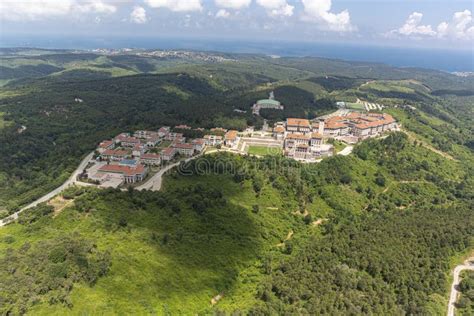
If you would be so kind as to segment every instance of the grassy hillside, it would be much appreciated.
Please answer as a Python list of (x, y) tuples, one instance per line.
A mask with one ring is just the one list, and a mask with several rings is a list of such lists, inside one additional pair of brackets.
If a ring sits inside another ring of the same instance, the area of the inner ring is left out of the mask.
[[(274, 155), (261, 159), (223, 154), (207, 156), (182, 167), (180, 173), (172, 172), (166, 178), (163, 192), (123, 192), (111, 190), (67, 192), (66, 197), (75, 201), (57, 214), (44, 206), (25, 213), (18, 222), (0, 230), (0, 277), (12, 286), (3, 289), (2, 313), (27, 309), (31, 314), (50, 315), (97, 313), (179, 314), (212, 313), (220, 311), (265, 314), (397, 314), (406, 313), (439, 315), (444, 314), (451, 258), (471, 247), (474, 218), (472, 213), (473, 179), (468, 167), (458, 162), (444, 158), (399, 133), (382, 140), (370, 140), (356, 147), (354, 156), (330, 158), (317, 165), (303, 165)], [(58, 271), (69, 255), (58, 261), (57, 253), (69, 253), (59, 241), (69, 238), (74, 235), (88, 262), (99, 262), (102, 269), (84, 268), (83, 277)], [(206, 174), (195, 175), (195, 165), (203, 166), (203, 158), (209, 168)], [(39, 251), (45, 252), (43, 264), (39, 265), (30, 259)], [(223, 296), (214, 306), (210, 300), (219, 294)], [(48, 286), (30, 287), (31, 283)]]

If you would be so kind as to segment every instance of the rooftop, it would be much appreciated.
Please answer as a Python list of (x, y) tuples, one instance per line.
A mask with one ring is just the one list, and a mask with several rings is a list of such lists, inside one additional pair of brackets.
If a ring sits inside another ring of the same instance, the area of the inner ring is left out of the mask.
[(287, 118), (287, 125), (292, 126), (310, 127), (310, 122), (308, 119), (292, 118)]
[(239, 131), (233, 130), (229, 130), (225, 135), (225, 139), (228, 140), (235, 140), (237, 138), (238, 132)]
[(120, 165), (131, 166), (135, 166), (137, 163), (137, 161), (133, 159), (124, 159), (120, 161)]
[(110, 140), (106, 140), (102, 142), (99, 145), (100, 148), (106, 148), (112, 145), (113, 143), (114, 142)]
[(146, 153), (141, 156), (142, 159), (157, 159), (161, 158), (161, 155), (159, 154), (150, 153)]
[(105, 172), (120, 173), (126, 175), (130, 175), (141, 174), (145, 171), (145, 167), (143, 165), (139, 164), (135, 167), (133, 167), (121, 165), (106, 165), (102, 166), (99, 170), (101, 172)]
[(179, 143), (174, 145), (175, 148), (184, 149), (192, 149), (194, 148), (192, 144), (188, 143)]
[(292, 134), (288, 134), (287, 137), (289, 139), (294, 139), (309, 140), (310, 137), (306, 135), (300, 134), (290, 133)]
[(278, 106), (282, 105), (281, 104), (279, 101), (271, 99), (260, 99), (262, 100), (258, 100), (256, 104), (258, 105), (267, 104)]
[(124, 156), (129, 154), (129, 151), (123, 150), (118, 150), (108, 149), (110, 150), (105, 150), (102, 154), (102, 155), (113, 156)]
[(168, 155), (166, 156), (173, 155), (175, 152), (175, 148), (171, 147), (166, 147), (168, 148), (165, 148), (161, 151), (162, 155)]

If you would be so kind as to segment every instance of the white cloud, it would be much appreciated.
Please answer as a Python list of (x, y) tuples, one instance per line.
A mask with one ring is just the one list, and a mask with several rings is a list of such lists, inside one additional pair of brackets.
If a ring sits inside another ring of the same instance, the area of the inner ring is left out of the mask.
[(216, 6), (223, 8), (232, 9), (241, 9), (249, 6), (252, 1), (253, 0), (214, 0)]
[(322, 27), (332, 31), (336, 31), (343, 32), (352, 31), (355, 29), (352, 25), (350, 20), (350, 16), (349, 11), (345, 10), (339, 13), (334, 13), (330, 12), (332, 4), (332, 0), (302, 0), (304, 8), (304, 13), (303, 20), (315, 22), (321, 24)]
[(86, 13), (91, 13), (89, 12), (96, 13), (110, 14), (116, 12), (117, 8), (113, 5), (102, 2), (104, 1), (96, 0), (89, 0), (87, 1), (82, 1), (76, 5), (75, 6), (76, 9), (81, 12)]
[(438, 37), (443, 38), (466, 39), (474, 39), (474, 26), (471, 25), (473, 21), (472, 14), (470, 10), (465, 10), (458, 12), (454, 13), (453, 17), (451, 22), (443, 22), (438, 25), (437, 29), (437, 33)]
[(413, 12), (408, 18), (403, 26), (394, 31), (400, 35), (411, 36), (433, 36), (437, 33), (432, 29), (431, 25), (420, 25), (421, 21), (423, 17), (423, 14), (418, 12)]
[(423, 14), (418, 12), (413, 12), (408, 18), (403, 26), (398, 29), (393, 30), (386, 34), (389, 36), (401, 36), (413, 38), (429, 37), (433, 37), (449, 39), (468, 39), (466, 40), (474, 39), (474, 26), (471, 25), (473, 21), (471, 11), (467, 10), (455, 12), (451, 22), (441, 22), (435, 29), (430, 25), (421, 25), (421, 21), (423, 17)]
[(293, 14), (294, 6), (288, 4), (286, 0), (257, 0), (256, 3), (266, 9), (268, 15), (275, 17), (280, 16), (292, 16)]
[(141, 24), (147, 23), (148, 19), (146, 15), (146, 11), (143, 7), (137, 6), (136, 5), (130, 15), (130, 21), (134, 23)]
[(74, 0), (24, 0), (20, 1), (0, 1), (0, 19), (15, 21), (36, 20), (41, 20), (51, 18), (56, 18), (79, 13), (87, 13), (110, 14), (116, 12), (117, 8), (113, 5), (106, 3), (101, 0), (88, 0), (84, 1)]
[(221, 9), (215, 14), (216, 18), (227, 18), (231, 15), (230, 14), (227, 10), (223, 9)]
[(202, 5), (201, 0), (144, 0), (148, 5), (153, 8), (166, 8), (172, 11), (177, 12), (196, 11), (200, 11), (203, 9)]

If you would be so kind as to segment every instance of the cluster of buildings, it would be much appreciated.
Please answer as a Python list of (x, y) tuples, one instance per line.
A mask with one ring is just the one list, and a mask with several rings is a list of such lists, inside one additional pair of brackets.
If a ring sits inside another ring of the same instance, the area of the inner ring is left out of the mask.
[(294, 118), (289, 118), (284, 122), (279, 122), (274, 125), (273, 132), (274, 139), (283, 140), (284, 154), (288, 157), (300, 160), (313, 160), (325, 156), (329, 156), (333, 154), (333, 146), (325, 143), (328, 138), (358, 141), (370, 137), (374, 137), (380, 135), (385, 132), (398, 129), (398, 124), (391, 115), (383, 113), (367, 113), (349, 112), (342, 116), (331, 116), (324, 119), (319, 119), (313, 120)]
[(325, 144), (325, 139), (323, 135), (323, 131), (313, 125), (308, 119), (289, 118), (284, 122), (276, 123), (273, 130), (274, 137), (279, 140), (283, 140), (284, 156), (298, 160), (314, 160), (326, 156), (332, 155), (333, 151), (333, 146), (329, 144)]
[[(139, 182), (144, 180), (151, 166), (158, 166), (174, 159), (176, 155), (190, 157), (197, 153), (202, 152), (205, 148), (206, 142), (203, 138), (192, 139), (188, 143), (182, 133), (171, 132), (170, 127), (162, 127), (157, 131), (151, 131), (141, 130), (137, 131), (132, 135), (129, 133), (122, 133), (110, 140), (106, 140), (100, 143), (97, 149), (98, 155), (98, 160), (107, 163), (101, 165), (98, 169), (95, 175), (89, 175), (89, 178), (101, 182), (113, 180), (112, 178), (117, 178), (115, 182), (132, 183)], [(165, 140), (170, 144), (166, 147), (160, 146)]]
[(391, 115), (384, 113), (368, 113), (350, 112), (342, 116), (332, 116), (323, 120), (319, 120), (318, 125), (323, 125), (322, 129), (325, 135), (335, 138), (339, 136), (354, 136), (361, 140), (370, 137), (375, 137), (385, 132), (398, 129), (398, 125), (395, 119)]
[[(214, 128), (210, 130), (212, 134), (206, 135), (202, 138), (197, 138), (187, 141), (183, 134), (175, 131), (178, 130), (188, 130), (192, 128), (186, 125), (176, 125), (172, 131), (170, 127), (161, 127), (158, 131), (138, 130), (132, 134), (128, 133), (121, 133), (112, 139), (102, 141), (98, 146), (97, 151), (98, 155), (97, 159), (100, 163), (98, 168), (92, 172), (88, 172), (89, 179), (99, 182), (100, 184), (107, 183), (115, 187), (125, 183), (134, 183), (143, 181), (146, 177), (151, 166), (158, 166), (170, 162), (178, 155), (181, 157), (191, 157), (204, 151), (207, 146), (226, 146), (231, 147), (237, 145), (239, 139), (237, 130), (228, 130), (220, 128)], [(165, 146), (162, 145), (166, 142)]]

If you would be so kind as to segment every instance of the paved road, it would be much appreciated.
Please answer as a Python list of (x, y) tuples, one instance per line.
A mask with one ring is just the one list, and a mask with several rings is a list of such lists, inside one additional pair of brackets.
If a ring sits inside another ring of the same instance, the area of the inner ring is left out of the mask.
[(350, 146), (346, 146), (344, 149), (337, 153), (339, 155), (347, 156), (348, 155), (352, 153), (353, 147), (354, 146), (348, 145)]
[(94, 153), (92, 152), (85, 157), (81, 162), (77, 168), (68, 179), (68, 180), (59, 187), (50, 192), (38, 199), (16, 212), (0, 221), (0, 227), (1, 227), (17, 219), (19, 214), (24, 211), (28, 209), (36, 206), (41, 203), (45, 202), (57, 195), (70, 186), (76, 183), (76, 179), (78, 175), (82, 172), (92, 158)]
[(447, 315), (450, 316), (454, 316), (455, 306), (454, 304), (456, 303), (459, 291), (457, 289), (458, 286), (460, 281), (459, 278), (460, 272), (464, 270), (473, 270), (474, 272), (474, 258), (469, 258), (471, 259), (466, 260), (465, 264), (456, 266), (454, 270), (454, 275), (453, 282), (451, 286), (451, 291), (449, 300), (448, 305), (448, 310)]
[[(166, 166), (160, 170), (148, 180), (143, 184), (135, 188), (138, 190), (147, 190), (158, 191), (161, 189), (162, 181), (162, 177), (166, 172), (175, 167), (179, 165), (182, 161), (180, 161)], [(199, 158), (202, 154), (202, 153), (187, 159), (183, 162), (187, 162), (193, 159)]]

